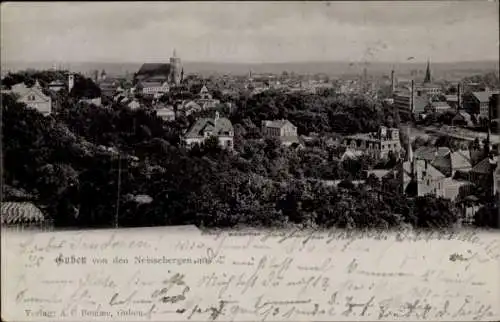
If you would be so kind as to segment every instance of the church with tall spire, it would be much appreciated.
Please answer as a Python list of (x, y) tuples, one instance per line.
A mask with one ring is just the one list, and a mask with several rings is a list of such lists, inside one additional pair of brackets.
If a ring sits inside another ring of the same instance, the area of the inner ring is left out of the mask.
[(424, 82), (422, 83), (426, 84), (431, 83), (431, 76), (430, 65), (430, 61), (428, 58), (427, 63), (426, 73), (425, 75)]
[(139, 70), (134, 76), (134, 83), (136, 84), (142, 82), (142, 83), (146, 82), (163, 83), (161, 84), (167, 83), (171, 86), (176, 86), (180, 84), (183, 76), (183, 69), (180, 57), (178, 57), (175, 49), (173, 49), (172, 58), (171, 56), (168, 63), (144, 63)]
[(427, 59), (426, 69), (425, 74), (425, 76), (422, 83), (418, 85), (415, 86), (415, 90), (416, 96), (427, 96), (428, 100), (432, 98), (428, 96), (438, 95), (441, 94), (442, 90), (441, 86), (432, 82), (432, 77), (430, 59)]

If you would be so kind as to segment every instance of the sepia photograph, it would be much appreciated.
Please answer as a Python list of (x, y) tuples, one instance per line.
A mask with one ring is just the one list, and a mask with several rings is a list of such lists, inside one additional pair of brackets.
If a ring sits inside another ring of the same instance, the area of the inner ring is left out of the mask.
[[(500, 316), (493, 303), (500, 300), (498, 270), (500, 257), (499, 166), (499, 1), (296, 1), (69, 2), (3, 2), (1, 6), (1, 211), (2, 243), (2, 285), (2, 319), (6, 321), (86, 321), (93, 320), (218, 321), (439, 320), (491, 320)], [(419, 294), (400, 305), (396, 289), (409, 280), (408, 294)], [(158, 282), (146, 279), (157, 275), (164, 288), (140, 293)], [(342, 291), (330, 292), (333, 282), (342, 284)], [(257, 277), (259, 269), (267, 272), (267, 277)]]

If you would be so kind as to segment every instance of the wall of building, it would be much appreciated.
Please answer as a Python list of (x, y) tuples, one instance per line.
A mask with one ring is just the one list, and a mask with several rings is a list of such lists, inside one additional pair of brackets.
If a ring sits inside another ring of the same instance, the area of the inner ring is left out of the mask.
[(429, 162), (422, 160), (417, 160), (415, 163), (415, 172), (416, 178), (418, 185), (418, 196), (423, 196), (428, 194), (432, 194), (438, 197), (444, 197), (445, 193), (445, 183), (444, 185), (445, 177), (435, 177), (430, 174), (438, 172)]
[[(227, 136), (219, 136), (218, 138), (219, 144), (222, 148), (226, 148), (233, 149), (234, 147), (234, 142), (233, 137)], [(184, 144), (189, 148), (197, 144), (201, 145), (204, 141), (210, 137), (210, 135), (205, 136), (207, 137), (199, 138), (188, 138), (184, 139)]]
[(51, 99), (49, 97), (48, 100), (47, 100), (39, 98), (37, 95), (32, 94), (28, 94), (20, 99), (19, 101), (24, 103), (29, 107), (33, 108), (37, 110), (41, 113), (45, 115), (47, 115), (51, 113), (52, 105)]
[(280, 130), (280, 135), (283, 136), (297, 136), (297, 129), (296, 127), (291, 125), (292, 124), (285, 124)]

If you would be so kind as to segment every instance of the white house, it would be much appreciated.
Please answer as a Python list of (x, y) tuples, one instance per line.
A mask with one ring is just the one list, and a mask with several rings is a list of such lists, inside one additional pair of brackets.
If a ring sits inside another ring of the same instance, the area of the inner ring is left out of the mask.
[(275, 121), (263, 120), (261, 126), (261, 130), (263, 135), (265, 136), (278, 138), (284, 146), (289, 146), (295, 143), (299, 143), (299, 140), (297, 132), (297, 127), (293, 125), (290, 121), (286, 120), (273, 120)]
[(176, 116), (174, 109), (172, 106), (162, 106), (158, 107), (155, 107), (156, 113), (156, 115), (166, 121), (171, 121), (175, 120)]
[(170, 88), (168, 84), (168, 82), (164, 81), (163, 82), (159, 81), (144, 81), (140, 83), (139, 88), (143, 89), (142, 90), (142, 93), (147, 96), (153, 96), (154, 98), (158, 98), (169, 92)]
[(30, 88), (26, 87), (25, 83), (20, 83), (12, 86), (11, 92), (18, 96), (18, 102), (24, 103), (29, 107), (33, 108), (37, 110), (44, 115), (49, 115), (52, 110), (52, 102), (51, 97), (44, 94), (40, 85), (38, 81), (36, 81), (35, 85)]
[(136, 109), (140, 108), (140, 103), (136, 100), (134, 100), (132, 101), (128, 104), (128, 107), (131, 109)]

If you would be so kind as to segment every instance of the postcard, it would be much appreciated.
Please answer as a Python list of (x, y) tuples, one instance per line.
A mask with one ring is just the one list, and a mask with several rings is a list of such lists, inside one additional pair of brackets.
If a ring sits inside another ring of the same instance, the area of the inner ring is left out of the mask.
[(499, 123), (499, 1), (280, 1), (68, 2), (2, 2), (0, 11), (2, 139), (1, 144), (1, 319), (8, 322), (51, 321), (500, 321), (500, 300)]

